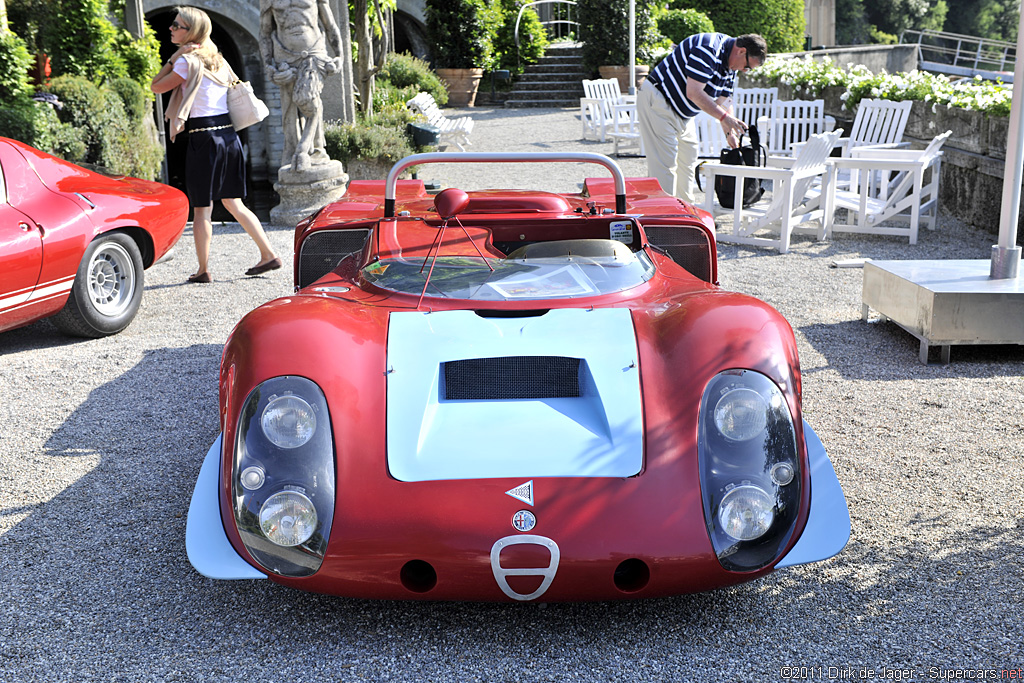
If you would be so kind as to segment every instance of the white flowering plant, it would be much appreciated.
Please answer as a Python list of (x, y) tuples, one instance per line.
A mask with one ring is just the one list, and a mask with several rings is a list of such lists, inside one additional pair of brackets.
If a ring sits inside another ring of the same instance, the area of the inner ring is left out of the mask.
[(933, 112), (940, 106), (953, 107), (982, 112), (992, 116), (1009, 116), (1012, 89), (1000, 82), (986, 81), (979, 76), (954, 82), (945, 77), (917, 70), (905, 74), (873, 73), (862, 65), (848, 64), (845, 69), (838, 67), (829, 57), (819, 60), (806, 57), (785, 59), (771, 56), (758, 70), (750, 72), (751, 77), (770, 82), (780, 82), (791, 86), (796, 91), (816, 98), (826, 86), (841, 86), (847, 90), (841, 97), (847, 110), (853, 110), (864, 97), (897, 101), (916, 100), (931, 103)]

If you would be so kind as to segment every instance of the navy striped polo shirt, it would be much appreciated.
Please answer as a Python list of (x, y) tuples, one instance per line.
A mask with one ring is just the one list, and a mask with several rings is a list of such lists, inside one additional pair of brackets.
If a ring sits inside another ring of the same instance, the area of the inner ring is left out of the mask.
[(683, 118), (691, 118), (701, 110), (685, 96), (687, 79), (691, 77), (706, 83), (704, 90), (713, 99), (732, 95), (737, 73), (728, 68), (728, 57), (736, 39), (721, 33), (702, 33), (687, 37), (651, 71), (647, 80), (657, 87), (678, 115)]

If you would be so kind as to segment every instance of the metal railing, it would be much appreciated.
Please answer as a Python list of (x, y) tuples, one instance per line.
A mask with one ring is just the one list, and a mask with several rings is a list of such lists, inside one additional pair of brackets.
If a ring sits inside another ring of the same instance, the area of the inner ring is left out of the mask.
[[(559, 7), (546, 8), (550, 11), (545, 13), (551, 18), (541, 18), (541, 23), (553, 38), (561, 38), (572, 33), (578, 35), (578, 29), (579, 23), (572, 19), (577, 2), (569, 0), (539, 0), (524, 4), (520, 9), (516, 20), (514, 32), (514, 39), (517, 51), (520, 45), (519, 36), (519, 29), (522, 16), (526, 10), (535, 6), (546, 5), (559, 5)], [(561, 33), (565, 27), (570, 27), (565, 33)]]
[(979, 75), (986, 79), (1012, 83), (1017, 46), (1011, 42), (932, 30), (905, 30), (900, 38), (900, 44), (916, 44), (918, 53), (918, 69), (962, 77), (972, 77)]

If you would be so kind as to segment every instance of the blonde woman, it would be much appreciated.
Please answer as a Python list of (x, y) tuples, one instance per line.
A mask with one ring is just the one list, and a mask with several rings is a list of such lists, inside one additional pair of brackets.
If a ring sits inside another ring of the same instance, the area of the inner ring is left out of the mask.
[(192, 7), (178, 7), (176, 19), (170, 24), (171, 40), (178, 48), (153, 79), (150, 89), (157, 94), (173, 91), (166, 113), (172, 142), (183, 129), (189, 134), (186, 156), (186, 189), (194, 214), (193, 231), (199, 269), (187, 279), (193, 283), (207, 283), (212, 281), (208, 263), (212, 236), (211, 214), (214, 200), (219, 200), (253, 240), (260, 251), (260, 261), (245, 274), (259, 275), (282, 267), (282, 261), (274, 253), (259, 220), (242, 202), (245, 192), (245, 163), (240, 142), (231, 124), (226, 102), (232, 72), (217, 47), (210, 39), (212, 24), (207, 13)]

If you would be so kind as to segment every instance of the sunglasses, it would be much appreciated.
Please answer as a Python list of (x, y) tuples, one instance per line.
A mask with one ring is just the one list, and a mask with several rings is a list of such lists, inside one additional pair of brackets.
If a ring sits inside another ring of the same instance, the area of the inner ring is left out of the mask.
[(175, 20), (170, 25), (171, 30), (180, 30), (178, 29), (187, 30), (191, 27), (180, 24)]

